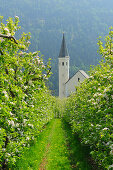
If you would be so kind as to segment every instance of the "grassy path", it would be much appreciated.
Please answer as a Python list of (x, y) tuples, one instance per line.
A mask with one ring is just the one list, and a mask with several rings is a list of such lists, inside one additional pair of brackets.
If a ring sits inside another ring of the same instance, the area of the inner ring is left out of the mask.
[(47, 125), (43, 132), (39, 136), (36, 144), (30, 147), (30, 149), (25, 152), (22, 158), (17, 163), (14, 169), (18, 169), (25, 170), (23, 169), (34, 170), (61, 170), (59, 169), (66, 170), (76, 169), (81, 170), (90, 170), (94, 169), (88, 164), (88, 161), (87, 156), (88, 158), (87, 152), (80, 144), (77, 139), (73, 138), (73, 136), (69, 126), (59, 119), (54, 119)]

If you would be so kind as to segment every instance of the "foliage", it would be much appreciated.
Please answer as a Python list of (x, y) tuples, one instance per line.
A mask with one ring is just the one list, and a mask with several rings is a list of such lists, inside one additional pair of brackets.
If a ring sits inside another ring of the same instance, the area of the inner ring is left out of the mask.
[(26, 32), (30, 31), (32, 35), (31, 40), (30, 51), (34, 51), (38, 49), (44, 54), (44, 61), (51, 57), (52, 59), (52, 72), (54, 73), (49, 80), (54, 84), (50, 86), (52, 90), (57, 91), (57, 97), (58, 95), (58, 73), (57, 60), (60, 48), (62, 36), (62, 32), (65, 32), (66, 39), (67, 45), (69, 51), (70, 59), (70, 75), (73, 75), (78, 69), (89, 70), (89, 65), (96, 65), (100, 58), (97, 54), (97, 44), (96, 46), (98, 36), (101, 35), (103, 36), (107, 34), (109, 30), (108, 28), (113, 24), (113, 18), (112, 20), (113, 12), (113, 0), (109, 0), (109, 3), (105, 0), (75, 0), (77, 1), (72, 0), (68, 1), (69, 0), (27, 0), (18, 0), (20, 1), (14, 0), (9, 1), (7, 0), (1, 0), (0, 7), (0, 15), (4, 15), (5, 18), (9, 17), (13, 17), (15, 15), (19, 16), (21, 23), (22, 29), (16, 34), (19, 38), (21, 32)]
[(0, 36), (3, 35), (7, 36), (7, 38), (0, 38), (0, 54), (1, 52), (0, 59), (0, 161), (3, 168), (8, 164), (9, 166), (15, 163), (17, 158), (22, 154), (23, 147), (29, 147), (30, 145), (35, 139), (40, 132), (42, 128), (53, 116), (53, 99), (45, 85), (45, 83), (51, 74), (50, 69), (50, 61), (48, 61), (47, 65), (44, 65), (42, 57), (38, 57), (38, 52), (30, 53), (32, 52), (27, 52), (29, 45), (30, 34), (23, 33), (20, 39), (16, 40), (14, 37), (15, 33), (20, 28), (18, 25), (20, 19), (16, 16), (13, 22), (12, 17), (7, 20), (6, 26), (2, 21), (3, 17), (0, 17), (1, 21), (0, 26)]
[(62, 99), (55, 97), (54, 100), (54, 114), (55, 118), (61, 118), (63, 115), (64, 110), (64, 106), (66, 99)]
[(66, 102), (65, 107), (64, 117), (71, 125), (74, 133), (78, 133), (80, 138), (81, 138), (82, 143), (83, 143), (90, 146), (91, 150), (91, 154), (95, 160), (100, 165), (107, 169), (108, 169), (112, 168), (113, 158), (113, 106), (112, 108), (113, 102), (113, 38), (113, 28), (111, 28), (108, 36), (106, 36), (105, 41), (105, 46), (103, 46), (103, 44), (100, 38), (98, 42), (99, 48), (99, 52), (103, 55), (103, 59), (100, 63), (100, 64), (93, 68), (91, 68), (90, 74), (90, 78), (81, 83), (81, 86), (77, 88), (77, 92), (68, 98)]

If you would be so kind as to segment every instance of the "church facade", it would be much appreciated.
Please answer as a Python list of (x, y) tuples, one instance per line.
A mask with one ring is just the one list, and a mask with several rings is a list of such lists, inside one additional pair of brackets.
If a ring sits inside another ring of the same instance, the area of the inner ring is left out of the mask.
[(71, 95), (71, 93), (76, 91), (76, 86), (79, 86), (81, 81), (82, 83), (84, 80), (85, 79), (89, 77), (83, 70), (78, 70), (73, 77), (69, 78), (69, 59), (70, 59), (66, 45), (64, 34), (63, 33), (63, 37), (60, 51), (58, 59), (60, 61), (58, 62), (59, 68), (59, 96), (60, 98), (67, 97)]

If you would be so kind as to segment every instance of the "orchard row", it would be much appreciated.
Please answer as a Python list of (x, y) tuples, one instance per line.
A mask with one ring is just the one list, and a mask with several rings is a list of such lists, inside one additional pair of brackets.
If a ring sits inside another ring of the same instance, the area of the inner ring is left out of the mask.
[(105, 38), (105, 46), (103, 46), (103, 44), (100, 38), (98, 42), (100, 54), (103, 56), (103, 60), (101, 61), (99, 65), (91, 69), (90, 74), (90, 78), (86, 80), (82, 83), (80, 87), (77, 88), (77, 92), (68, 98), (65, 103), (64, 112), (64, 117), (71, 125), (74, 133), (78, 133), (82, 143), (90, 146), (91, 152), (91, 154), (95, 161), (100, 165), (104, 167), (104, 169), (109, 169), (113, 168), (113, 32), (111, 28), (109, 35)]
[(83, 82), (80, 87), (77, 87), (77, 92), (66, 99), (62, 100), (58, 100), (50, 95), (50, 93), (46, 86), (46, 82), (51, 74), (50, 61), (45, 65), (41, 57), (39, 57), (39, 52), (33, 52), (35, 53), (28, 52), (30, 34), (23, 33), (18, 41), (15, 38), (15, 32), (20, 28), (18, 25), (19, 19), (16, 15), (14, 22), (10, 17), (7, 21), (6, 25), (2, 23), (4, 18), (0, 17), (1, 22), (0, 29), (0, 165), (2, 168), (11, 167), (22, 154), (23, 152), (23, 148), (28, 148), (36, 141), (37, 137), (42, 130), (45, 124), (51, 120), (54, 116), (58, 117), (62, 117), (71, 124), (74, 133), (78, 134), (82, 143), (90, 147), (92, 156), (98, 164), (107, 169), (112, 168), (113, 156), (113, 82), (113, 32), (111, 28), (109, 35), (105, 38), (105, 47), (99, 39), (99, 50), (103, 57), (103, 59), (98, 66), (91, 69), (90, 73), (90, 77)]
[(27, 51), (29, 44), (30, 34), (23, 33), (18, 41), (15, 38), (15, 32), (21, 27), (18, 27), (19, 18), (16, 16), (14, 22), (10, 17), (7, 22), (5, 26), (2, 21), (3, 18), (1, 16), (0, 35), (0, 54), (1, 52), (0, 59), (0, 164), (2, 168), (6, 168), (7, 164), (10, 166), (16, 162), (17, 158), (19, 158), (23, 151), (23, 148), (28, 148), (31, 143), (35, 142), (38, 135), (41, 131), (45, 124), (53, 118), (53, 98), (48, 90), (45, 85), (46, 82), (51, 73), (50, 70), (50, 66), (49, 61), (45, 66), (42, 59), (42, 58), (38, 56), (38, 52), (31, 53)]

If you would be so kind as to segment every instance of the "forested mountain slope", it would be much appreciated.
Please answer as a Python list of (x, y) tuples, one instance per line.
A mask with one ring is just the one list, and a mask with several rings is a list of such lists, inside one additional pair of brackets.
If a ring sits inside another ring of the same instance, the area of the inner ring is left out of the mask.
[(66, 40), (70, 56), (71, 76), (78, 68), (88, 70), (89, 65), (96, 64), (100, 58), (97, 54), (97, 37), (106, 35), (109, 31), (109, 27), (113, 25), (113, 1), (111, 0), (106, 1), (106, 0), (64, 0), (18, 0), (20, 1), (14, 0), (9, 1), (7, 0), (0, 0), (0, 15), (4, 16), (5, 19), (9, 17), (14, 17), (15, 15), (19, 16), (21, 22), (22, 32), (31, 32), (31, 37), (32, 35), (30, 50), (33, 51), (39, 50), (44, 55), (44, 59), (52, 58), (52, 68), (53, 74), (52, 78), (53, 85), (50, 87), (53, 89), (57, 89), (58, 83), (57, 72), (58, 74), (57, 59), (60, 48), (62, 36), (62, 32), (65, 32)]

